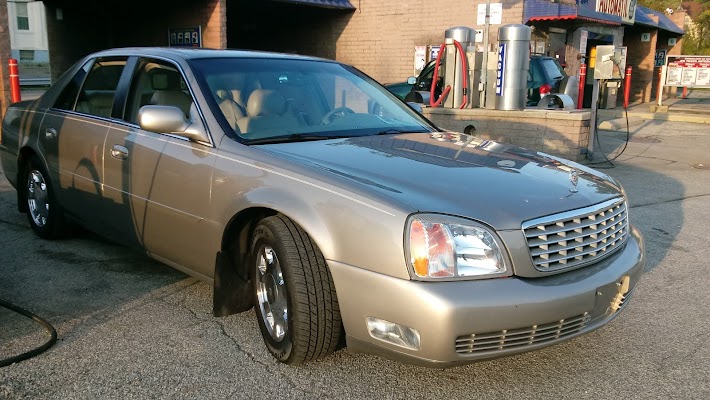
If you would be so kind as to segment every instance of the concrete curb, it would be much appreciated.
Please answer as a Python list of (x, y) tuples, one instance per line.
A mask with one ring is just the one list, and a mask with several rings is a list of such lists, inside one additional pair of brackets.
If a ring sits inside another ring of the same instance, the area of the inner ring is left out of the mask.
[[(611, 130), (615, 131), (620, 130), (625, 130), (627, 126), (625, 117), (604, 121), (598, 125), (598, 129), (603, 130)], [(632, 127), (640, 125), (644, 123), (646, 119), (636, 116), (632, 116), (630, 115), (628, 119), (628, 126)]]
[[(659, 121), (682, 122), (706, 124), (710, 124), (710, 116), (693, 114), (666, 113), (634, 112), (628, 112), (629, 120), (639, 118), (643, 120), (655, 120)], [(623, 118), (624, 116), (623, 110), (619, 111), (604, 110), (600, 110), (598, 115), (602, 118)]]

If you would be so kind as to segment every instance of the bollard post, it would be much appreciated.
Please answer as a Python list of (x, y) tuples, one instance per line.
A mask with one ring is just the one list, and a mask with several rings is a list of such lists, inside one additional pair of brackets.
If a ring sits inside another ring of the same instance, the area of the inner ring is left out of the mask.
[(624, 100), (623, 104), (624, 110), (628, 108), (629, 99), (630, 95), (631, 77), (632, 73), (632, 66), (627, 66), (626, 69), (625, 73), (624, 90)]
[(682, 93), (682, 97), (680, 98), (685, 99), (687, 98), (687, 86), (684, 86), (683, 89)]
[(11, 93), (11, 100), (13, 103), (21, 101), (21, 93), (20, 89), (19, 78), (18, 63), (16, 59), (10, 58), (8, 62), (9, 68), (9, 73)]
[(580, 72), (578, 90), (577, 109), (583, 109), (584, 90), (586, 79), (587, 66), (583, 62), (580, 67)]
[(658, 78), (657, 93), (657, 102), (660, 106), (662, 103), (662, 88), (663, 90), (662, 83), (662, 70), (663, 69), (659, 68)]

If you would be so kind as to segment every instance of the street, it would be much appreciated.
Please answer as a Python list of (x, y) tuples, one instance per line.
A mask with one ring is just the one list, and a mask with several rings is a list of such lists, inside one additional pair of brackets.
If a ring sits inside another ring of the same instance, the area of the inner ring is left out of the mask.
[[(56, 327), (60, 341), (40, 356), (0, 369), (0, 398), (345, 398), (382, 399), (399, 398), (444, 399), (492, 398), (519, 399), (556, 398), (710, 399), (710, 274), (706, 274), (710, 251), (707, 231), (710, 221), (710, 133), (708, 125), (654, 120), (632, 127), (628, 147), (611, 168), (603, 170), (623, 183), (631, 202), (630, 220), (646, 236), (647, 269), (627, 309), (606, 327), (571, 341), (531, 353), (444, 370), (415, 367), (367, 355), (352, 355), (345, 349), (319, 361), (292, 368), (273, 360), (263, 345), (253, 310), (224, 318), (212, 317), (212, 287), (180, 272), (82, 231), (65, 240), (47, 242), (34, 236), (24, 215), (17, 212), (15, 191), (0, 174), (0, 298), (38, 314)], [(46, 338), (39, 325), (0, 307), (0, 360), (40, 345)], [(600, 131), (601, 148), (612, 154), (622, 149), (626, 132)]]

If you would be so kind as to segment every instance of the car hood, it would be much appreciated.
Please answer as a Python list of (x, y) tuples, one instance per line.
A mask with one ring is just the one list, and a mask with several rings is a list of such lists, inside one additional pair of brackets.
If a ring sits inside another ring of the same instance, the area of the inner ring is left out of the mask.
[(343, 139), (260, 145), (262, 149), (280, 157), (343, 177), (358, 185), (364, 185), (420, 212), (433, 212), (461, 216), (481, 221), (499, 230), (520, 229), (523, 221), (560, 212), (589, 206), (621, 195), (620, 188), (607, 176), (577, 164), (515, 146), (481, 139), (473, 136), (451, 133), (412, 133), (393, 135), (358, 137)]

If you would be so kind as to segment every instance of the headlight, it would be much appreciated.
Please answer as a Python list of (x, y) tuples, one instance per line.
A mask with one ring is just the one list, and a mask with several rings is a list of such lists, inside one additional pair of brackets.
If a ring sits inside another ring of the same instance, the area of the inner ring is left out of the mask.
[(506, 259), (502, 246), (494, 233), (487, 228), (472, 221), (436, 214), (418, 214), (410, 217), (407, 226), (405, 237), (405, 246), (406, 254), (412, 276), (419, 279), (462, 278), (485, 278), (504, 275), (507, 273)]

